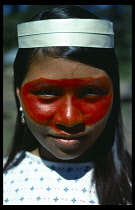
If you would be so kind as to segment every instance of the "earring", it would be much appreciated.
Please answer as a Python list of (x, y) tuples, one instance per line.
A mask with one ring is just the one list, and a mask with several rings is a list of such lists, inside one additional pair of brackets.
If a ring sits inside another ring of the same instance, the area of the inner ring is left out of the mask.
[(25, 123), (25, 121), (24, 114), (22, 106), (21, 105), (19, 109), (22, 113), (21, 114), (21, 122), (23, 126)]

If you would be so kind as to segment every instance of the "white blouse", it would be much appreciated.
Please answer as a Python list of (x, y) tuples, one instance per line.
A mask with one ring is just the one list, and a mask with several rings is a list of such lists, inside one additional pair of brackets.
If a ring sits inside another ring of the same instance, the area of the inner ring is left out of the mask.
[[(16, 166), (10, 169), (4, 173), (4, 178), (3, 185), (4, 183), (3, 189), (4, 187), (3, 205), (100, 205), (97, 198), (95, 187), (95, 181), (91, 182), (93, 173), (92, 162), (80, 163), (71, 163), (55, 162), (42, 159), (39, 157), (28, 152), (22, 152), (23, 157), (20, 163)], [(17, 155), (20, 156), (20, 154)]]

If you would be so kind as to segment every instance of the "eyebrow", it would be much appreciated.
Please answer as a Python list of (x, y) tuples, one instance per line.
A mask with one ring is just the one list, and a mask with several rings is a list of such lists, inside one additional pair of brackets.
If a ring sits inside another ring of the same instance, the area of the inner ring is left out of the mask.
[(89, 83), (83, 84), (86, 86), (91, 86), (89, 87), (93, 86), (91, 87), (97, 87), (98, 86), (102, 88), (106, 88), (104, 87), (109, 88), (111, 83), (110, 83), (109, 79), (98, 79)]

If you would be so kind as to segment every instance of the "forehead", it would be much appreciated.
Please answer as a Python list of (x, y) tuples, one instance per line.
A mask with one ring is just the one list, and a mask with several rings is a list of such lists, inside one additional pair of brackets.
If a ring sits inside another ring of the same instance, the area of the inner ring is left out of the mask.
[(64, 59), (60, 58), (46, 58), (37, 62), (37, 63), (30, 67), (24, 80), (23, 83), (24, 84), (27, 82), (37, 79), (42, 77), (42, 78), (58, 80), (63, 79), (67, 79), (82, 78), (91, 77), (95, 78), (104, 77), (109, 77), (105, 71), (94, 67), (90, 66), (77, 62)]

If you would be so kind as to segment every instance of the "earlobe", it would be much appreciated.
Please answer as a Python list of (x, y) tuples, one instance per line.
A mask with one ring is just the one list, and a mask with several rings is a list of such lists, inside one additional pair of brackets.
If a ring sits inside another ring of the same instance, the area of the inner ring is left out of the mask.
[(21, 113), (21, 124), (24, 125), (25, 123), (25, 121), (23, 109), (21, 101), (21, 93), (20, 88), (16, 88), (16, 94), (19, 100), (20, 104), (20, 106), (19, 110)]
[(17, 86), (16, 90), (16, 94), (20, 102), (21, 105), (21, 92), (19, 88)]

